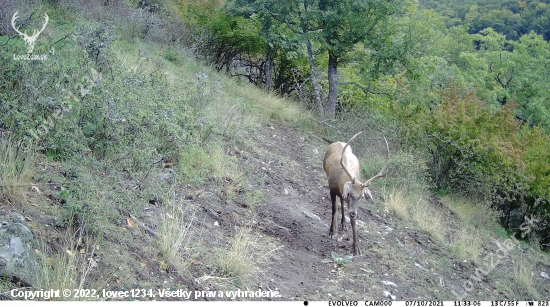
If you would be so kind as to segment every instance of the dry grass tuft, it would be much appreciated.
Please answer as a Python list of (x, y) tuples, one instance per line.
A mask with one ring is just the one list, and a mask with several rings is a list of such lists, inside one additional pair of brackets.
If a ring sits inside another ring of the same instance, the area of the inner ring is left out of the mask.
[(470, 259), (477, 263), (480, 255), (483, 238), (479, 230), (470, 228), (464, 225), (460, 230), (460, 232), (456, 235), (456, 239), (450, 243), (451, 250), (453, 250), (456, 255), (462, 259)]
[(535, 274), (534, 273), (534, 263), (529, 261), (526, 259), (521, 258), (516, 261), (514, 267), (513, 275), (516, 281), (518, 286), (523, 288), (529, 295), (531, 300), (540, 300), (541, 297), (533, 283)]
[(235, 86), (233, 79), (228, 81), (234, 84), (229, 84), (227, 90), (236, 96), (243, 99), (245, 110), (251, 114), (256, 116), (259, 121), (263, 124), (267, 123), (272, 120), (275, 120), (284, 123), (295, 124), (303, 124), (312, 121), (312, 116), (311, 112), (306, 110), (301, 106), (288, 100), (266, 92), (250, 84), (244, 84), (239, 86)]
[(445, 237), (446, 230), (445, 225), (443, 221), (443, 217), (442, 212), (430, 205), (428, 201), (423, 198), (419, 198), (412, 208), (412, 220), (419, 226), (435, 238), (441, 242)]
[(389, 198), (388, 205), (388, 209), (392, 211), (400, 218), (404, 220), (408, 218), (409, 214), (408, 210), (410, 206), (410, 200), (402, 189), (395, 189), (390, 193)]
[(253, 256), (252, 246), (254, 242), (254, 240), (248, 228), (240, 228), (235, 236), (232, 240), (228, 249), (223, 249), (219, 251), (216, 260), (216, 265), (220, 268), (223, 275), (229, 277), (234, 277), (238, 279), (245, 280), (248, 275), (254, 271), (256, 265)]
[(108, 278), (104, 278), (97, 280), (93, 280), (89, 278), (91, 270), (97, 270), (98, 263), (93, 257), (96, 244), (83, 243), (85, 248), (79, 247), (78, 243), (82, 238), (77, 239), (68, 231), (67, 236), (62, 245), (62, 251), (48, 252), (47, 244), (43, 241), (40, 249), (35, 249), (35, 265), (36, 265), (34, 286), (38, 289), (48, 289), (59, 290), (70, 289), (72, 295), (66, 298), (62, 295), (58, 298), (50, 298), (54, 300), (90, 300), (89, 294), (83, 292), (78, 296), (74, 296), (74, 289), (84, 289), (95, 290), (97, 294), (101, 288), (105, 288)]
[(36, 271), (37, 287), (43, 289), (55, 289), (53, 290), (62, 289), (75, 289), (77, 286), (77, 281), (78, 273), (76, 251), (68, 248), (65, 253), (57, 253), (50, 255), (43, 251), (34, 250), (37, 256), (37, 264), (38, 268)]
[(442, 197), (440, 201), (445, 205), (463, 221), (467, 224), (477, 227), (484, 226), (485, 228), (489, 228), (496, 225), (496, 214), (494, 210), (490, 209), (486, 203), (474, 201), (468, 198), (450, 194)]
[[(163, 215), (163, 220), (160, 229), (160, 246), (161, 252), (169, 263), (181, 272), (187, 269), (189, 265), (189, 262), (182, 258), (181, 248), (184, 248), (189, 239), (190, 230), (192, 226), (195, 214), (194, 211), (191, 215), (189, 212), (182, 210), (173, 200), (169, 202), (168, 209)], [(187, 216), (192, 216), (188, 219), (186, 219)]]
[(442, 212), (440, 212), (438, 208), (434, 208), (424, 197), (422, 191), (418, 191), (413, 189), (409, 190), (403, 188), (399, 188), (393, 190), (389, 195), (389, 199), (387, 203), (388, 209), (392, 211), (400, 218), (404, 220), (410, 219), (422, 229), (440, 241), (444, 240), (447, 230), (445, 226)]
[(0, 197), (4, 197), (13, 204), (21, 204), (27, 202), (27, 190), (30, 186), (31, 180), (34, 174), (34, 151), (30, 149), (25, 150), (20, 142), (16, 144), (11, 138), (6, 138), (0, 137)]

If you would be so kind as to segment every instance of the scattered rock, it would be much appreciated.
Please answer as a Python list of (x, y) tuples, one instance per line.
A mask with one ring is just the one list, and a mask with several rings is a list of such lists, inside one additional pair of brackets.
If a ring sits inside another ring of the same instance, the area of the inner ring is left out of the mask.
[(385, 285), (388, 285), (396, 287), (398, 286), (394, 283), (389, 281), (383, 281), (381, 282)]
[(91, 257), (87, 259), (89, 262), (90, 267), (94, 268), (98, 266), (98, 262)]
[(550, 278), (549, 274), (545, 272), (541, 272), (541, 276), (546, 279), (550, 280)]
[(33, 269), (33, 261), (30, 244), (33, 237), (32, 233), (25, 224), (25, 220), (23, 216), (15, 212), (11, 212), (1, 219), (0, 226), (0, 274), (14, 281), (19, 282), (27, 286), (32, 285)]
[(361, 270), (367, 273), (372, 274), (375, 272), (373, 271), (368, 269), (360, 268)]
[(158, 175), (159, 176), (159, 180), (162, 181), (167, 181), (171, 179), (172, 178), (172, 174), (170, 173), (163, 173)]
[(303, 214), (312, 219), (316, 220), (320, 220), (320, 217), (312, 213), (307, 211), (303, 211)]
[(396, 296), (391, 294), (389, 291), (385, 291), (383, 292), (384, 296), (385, 297), (391, 299), (392, 301), (396, 300)]
[(427, 269), (423, 268), (420, 264), (416, 263), (414, 263), (414, 265), (421, 269), (425, 271), (429, 271)]
[[(360, 227), (364, 227), (366, 226), (365, 222), (361, 221), (363, 220), (356, 219), (356, 225)], [(349, 216), (346, 215), (345, 217), (346, 223), (350, 224), (351, 222)]]

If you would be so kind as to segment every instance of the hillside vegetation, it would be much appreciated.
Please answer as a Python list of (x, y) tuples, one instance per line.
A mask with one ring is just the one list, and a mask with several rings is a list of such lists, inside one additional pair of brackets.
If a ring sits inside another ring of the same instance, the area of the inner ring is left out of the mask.
[[(2, 237), (20, 223), (30, 230), (28, 257), (19, 275), (6, 272), (0, 280), (0, 299), (14, 299), (11, 289), (93, 289), (97, 290), (166, 289), (192, 291), (191, 298), (138, 296), (133, 299), (193, 299), (202, 300), (261, 299), (248, 296), (224, 296), (210, 291), (261, 290), (276, 293), (275, 300), (386, 299), (489, 300), (493, 299), (550, 300), (548, 253), (550, 209), (550, 81), (550, 45), (540, 33), (530, 32), (511, 38), (495, 29), (472, 31), (410, 1), (205, 1), (50, 1), (28, 0), (0, 2), (0, 71), (0, 212)], [(352, 257), (350, 231), (341, 230), (334, 240), (329, 238), (330, 200), (322, 159), (329, 142), (346, 141), (359, 130), (365, 133), (351, 144), (361, 163), (361, 177), (370, 178), (384, 165), (384, 136), (391, 143), (388, 176), (373, 183), (374, 205), (363, 202), (359, 209), (359, 243), (364, 255)], [(27, 46), (9, 23), (18, 10), (17, 25), (30, 34), (49, 18), (47, 26), (37, 39), (33, 54), (46, 56), (48, 60), (20, 60), (15, 55), (26, 54)], [(498, 264), (488, 267), (487, 258), (498, 255)], [(78, 299), (117, 300), (121, 298), (99, 296)], [(12, 244), (5, 236), (1, 246)]]
[(283, 2), (267, 0), (248, 1), (238, 0), (214, 10), (201, 3), (187, 6), (183, 19), (200, 10), (198, 26), (211, 30), (203, 53), (212, 58), (217, 68), (261, 86), (294, 96), (326, 121), (342, 120), (335, 113), (352, 110), (359, 117), (369, 114), (386, 123), (400, 122), (395, 128), (396, 140), (403, 148), (417, 150), (429, 163), (425, 173), (432, 192), (439, 194), (455, 193), (489, 204), (498, 211), (502, 222), (513, 230), (517, 230), (518, 222), (532, 213), (542, 220), (539, 234), (543, 244), (549, 244), (550, 237), (546, 228), (550, 206), (550, 106), (550, 44), (543, 36), (534, 32), (526, 32), (513, 40), (496, 28), (484, 28), (471, 34), (465, 24), (446, 27), (442, 16), (430, 10), (419, 9), (416, 1), (363, 1), (341, 2), (313, 1)]
[(422, 0), (418, 2), (426, 9), (432, 9), (445, 17), (445, 23), (449, 26), (456, 26), (463, 25), (467, 27), (470, 33), (478, 33), (487, 28), (492, 28), (496, 31), (505, 35), (509, 39), (516, 40), (520, 37), (533, 31), (538, 34), (543, 36), (546, 41), (550, 40), (550, 21), (549, 17), (550, 11), (549, 2), (545, 0), (541, 1), (537, 0), (518, 1), (514, 0), (504, 1), (488, 1), (470, 0), (457, 2), (453, 1), (440, 0), (436, 1), (432, 0)]

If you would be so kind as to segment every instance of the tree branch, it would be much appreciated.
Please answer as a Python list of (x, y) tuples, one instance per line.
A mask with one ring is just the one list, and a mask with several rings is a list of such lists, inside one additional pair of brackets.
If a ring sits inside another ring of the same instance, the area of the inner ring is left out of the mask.
[(12, 38), (13, 37), (8, 37), (8, 38), (4, 44), (0, 45), (0, 46), (4, 47), (3, 46), (7, 45), (7, 44)]
[(58, 40), (49, 46), (51, 48), (47, 48), (50, 49), (56, 44), (61, 41), (65, 39), (70, 35), (74, 33), (71, 33), (73, 32), (69, 33), (64, 37)]
[(353, 62), (361, 60), (361, 58), (352, 58), (342, 59), (343, 58), (339, 59), (338, 60), (339, 65), (341, 63)]
[(383, 92), (376, 92), (374, 91), (370, 88), (365, 87), (361, 85), (356, 82), (339, 82), (338, 85), (344, 85), (342, 86), (349, 85), (353, 85), (361, 89), (366, 95), (370, 94), (379, 95), (384, 95), (390, 97), (388, 98), (393, 98), (393, 96), (391, 94)]

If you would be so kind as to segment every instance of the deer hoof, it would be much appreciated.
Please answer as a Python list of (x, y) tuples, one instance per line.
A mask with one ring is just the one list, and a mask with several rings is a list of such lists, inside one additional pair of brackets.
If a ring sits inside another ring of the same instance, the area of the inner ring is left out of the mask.
[(329, 238), (332, 239), (334, 238), (337, 232), (338, 231), (334, 231), (332, 228), (329, 233)]
[(347, 224), (346, 226), (345, 222), (342, 222), (341, 225), (341, 229), (345, 231), (349, 230), (348, 229)]
[(356, 256), (361, 255), (361, 250), (357, 247), (354, 246), (354, 253)]

